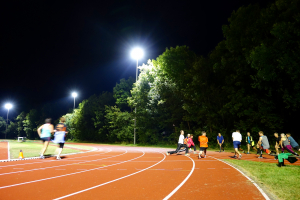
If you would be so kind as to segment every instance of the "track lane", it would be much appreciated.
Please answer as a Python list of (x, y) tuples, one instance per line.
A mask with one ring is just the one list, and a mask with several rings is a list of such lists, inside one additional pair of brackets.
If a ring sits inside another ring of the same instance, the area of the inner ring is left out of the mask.
[[(45, 181), (38, 183), (34, 183), (22, 185), (15, 187), (7, 188), (3, 189), (6, 195), (6, 199), (12, 199), (16, 198), (20, 194), (13, 194), (12, 190), (21, 190), (24, 197), (32, 197), (34, 191), (35, 198), (52, 199), (56, 197), (63, 196), (77, 191), (81, 189), (85, 189), (92, 186), (110, 181), (121, 177), (137, 171), (135, 168), (137, 166), (142, 169), (153, 164), (149, 162), (138, 162), (134, 165), (129, 161), (136, 160), (143, 161), (150, 160), (154, 161), (159, 159), (156, 153), (156, 156), (152, 158), (153, 155), (147, 153), (148, 158), (144, 158), (146, 154), (140, 155), (141, 153), (137, 157), (128, 159), (134, 155), (137, 156), (136, 152), (131, 154), (126, 154), (123, 163), (116, 164), (110, 165), (112, 166), (101, 167), (101, 169), (107, 168), (109, 170), (95, 170), (87, 172), (83, 174), (77, 174), (73, 176), (62, 177), (57, 179), (53, 179)], [(160, 160), (163, 157), (160, 153)], [(1, 194), (2, 191), (0, 189), (0, 196)], [(121, 169), (127, 169), (125, 170), (119, 170)]]
[[(102, 185), (72, 196), (67, 196), (66, 200), (67, 199), (99, 199), (100, 197), (98, 194), (102, 194), (101, 195), (101, 199), (151, 199), (149, 200), (158, 199), (162, 199), (175, 189), (182, 181), (186, 179), (190, 172), (193, 166), (192, 162), (189, 158), (182, 155), (177, 156), (168, 156), (161, 162), (157, 165), (147, 169), (142, 172), (126, 178), (106, 185)], [(136, 170), (141, 170), (142, 168), (135, 165), (138, 163), (134, 163)]]
[[(21, 185), (48, 180), (63, 177), (86, 172), (97, 169), (100, 165), (99, 162), (101, 162), (101, 156), (100, 158), (99, 156), (99, 161), (90, 162), (89, 164), (84, 164), (88, 169), (78, 172), (77, 168), (81, 164), (77, 162), (76, 162), (71, 165), (60, 167), (60, 169), (65, 169), (63, 170), (58, 170), (51, 168), (47, 168), (44, 170), (36, 171), (32, 170), (24, 173), (9, 174), (2, 176), (0, 176), (0, 180), (4, 180), (0, 182), (0, 190), (5, 188), (18, 186)], [(116, 157), (121, 156), (127, 153), (126, 149), (125, 152), (116, 154), (112, 152), (110, 157), (106, 158), (102, 158), (103, 159), (112, 159)], [(56, 163), (60, 163), (58, 160)]]

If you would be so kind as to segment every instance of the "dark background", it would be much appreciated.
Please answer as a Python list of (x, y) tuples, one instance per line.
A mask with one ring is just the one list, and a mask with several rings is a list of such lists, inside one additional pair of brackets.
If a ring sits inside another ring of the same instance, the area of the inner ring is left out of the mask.
[(120, 1), (12, 1), (1, 3), (1, 50), (0, 65), (1, 69), (0, 86), (0, 116), (6, 117), (6, 110), (3, 106), (5, 102), (10, 102), (15, 106), (10, 112), (10, 116), (14, 117), (22, 111), (27, 111), (49, 103), (57, 106), (57, 113), (62, 114), (74, 106), (71, 91), (77, 91), (79, 95), (76, 100), (77, 104), (91, 95), (107, 91), (111, 92), (116, 83), (122, 78), (135, 77), (135, 61), (130, 58), (130, 50), (137, 45), (144, 49), (145, 55), (139, 64), (155, 58), (164, 52), (166, 47), (174, 47), (178, 45), (187, 45), (199, 55), (207, 55), (223, 38), (221, 25), (229, 23), (227, 21), (233, 11), (244, 5), (259, 3), (264, 6), (273, 1), (244, 0), (178, 1)]

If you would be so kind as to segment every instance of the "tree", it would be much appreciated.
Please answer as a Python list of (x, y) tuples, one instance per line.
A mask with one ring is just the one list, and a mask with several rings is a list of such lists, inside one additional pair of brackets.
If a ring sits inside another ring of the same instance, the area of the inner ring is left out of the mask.
[(121, 79), (119, 84), (118, 82), (115, 87), (113, 89), (113, 97), (114, 97), (116, 101), (116, 105), (122, 110), (128, 110), (130, 109), (128, 105), (127, 98), (131, 96), (130, 90), (132, 89), (133, 84), (135, 81), (132, 77), (128, 77), (130, 78), (126, 80), (125, 79)]

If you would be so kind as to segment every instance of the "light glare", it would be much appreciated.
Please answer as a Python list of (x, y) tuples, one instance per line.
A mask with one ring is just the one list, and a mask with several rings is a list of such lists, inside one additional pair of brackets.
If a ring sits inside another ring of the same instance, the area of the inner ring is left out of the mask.
[(5, 103), (5, 108), (8, 109), (8, 110), (12, 108), (12, 104), (8, 103), (6, 105)]
[(77, 97), (77, 93), (75, 92), (73, 92), (72, 95), (72, 97), (76, 98)]
[(134, 48), (131, 52), (131, 57), (136, 60), (138, 60), (143, 57), (144, 53), (142, 49), (140, 48)]

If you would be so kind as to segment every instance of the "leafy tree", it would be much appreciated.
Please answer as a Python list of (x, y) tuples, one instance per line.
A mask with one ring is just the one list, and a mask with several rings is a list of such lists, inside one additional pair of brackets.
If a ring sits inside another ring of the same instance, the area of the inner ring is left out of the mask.
[(107, 125), (106, 125), (109, 134), (107, 136), (109, 141), (112, 142), (125, 142), (129, 143), (133, 141), (133, 133), (134, 123), (132, 114), (126, 111), (122, 112), (121, 111), (117, 106), (105, 106), (105, 111), (106, 113), (105, 117), (107, 121)]
[(130, 109), (127, 102), (127, 98), (131, 96), (130, 90), (132, 89), (133, 84), (135, 81), (132, 77), (128, 77), (130, 78), (126, 80), (125, 79), (121, 79), (119, 84), (118, 82), (115, 87), (113, 89), (113, 96), (116, 100), (116, 105), (122, 110), (128, 110)]

